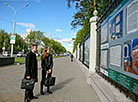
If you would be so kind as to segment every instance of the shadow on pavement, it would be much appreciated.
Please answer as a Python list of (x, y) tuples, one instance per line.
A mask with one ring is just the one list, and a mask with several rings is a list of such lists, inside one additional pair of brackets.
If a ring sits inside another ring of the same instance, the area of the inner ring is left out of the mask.
[[(53, 93), (58, 90), (63, 89), (61, 88), (65, 87), (65, 85), (71, 82), (74, 78), (70, 78), (66, 80), (57, 84), (51, 88), (51, 89)], [(47, 91), (44, 91), (45, 95), (48, 95)], [(41, 96), (39, 92), (36, 96)]]
[(50, 89), (55, 92), (56, 91), (62, 89), (64, 86), (65, 88), (65, 85), (71, 82), (74, 78), (70, 78), (66, 80), (57, 84), (53, 87)]

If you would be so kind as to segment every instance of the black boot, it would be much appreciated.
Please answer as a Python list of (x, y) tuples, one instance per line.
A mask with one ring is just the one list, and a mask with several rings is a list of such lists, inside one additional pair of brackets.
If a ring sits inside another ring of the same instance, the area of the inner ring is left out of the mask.
[(47, 86), (47, 91), (49, 94), (53, 94), (53, 92), (51, 92), (50, 87), (51, 86)]
[(43, 95), (44, 95), (43, 88), (43, 83), (41, 81), (40, 90), (40, 94)]
[(30, 99), (25, 99), (24, 102), (30, 102)]
[(29, 90), (25, 90), (25, 93), (24, 102), (30, 102), (29, 93), (30, 93)]

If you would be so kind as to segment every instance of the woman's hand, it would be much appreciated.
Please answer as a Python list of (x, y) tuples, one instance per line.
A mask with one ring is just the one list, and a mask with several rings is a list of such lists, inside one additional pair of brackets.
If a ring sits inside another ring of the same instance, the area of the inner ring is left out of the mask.
[(30, 76), (27, 76), (27, 79), (30, 79)]
[(49, 73), (53, 72), (50, 70), (52, 69), (47, 70), (49, 71)]

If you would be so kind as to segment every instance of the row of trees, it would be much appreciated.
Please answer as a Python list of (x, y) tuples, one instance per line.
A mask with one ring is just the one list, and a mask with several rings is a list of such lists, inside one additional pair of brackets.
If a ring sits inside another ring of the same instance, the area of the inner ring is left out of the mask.
[[(0, 30), (0, 52), (4, 51), (3, 50), (2, 48), (5, 47), (5, 51), (10, 51), (11, 50), (10, 37), (11, 33), (9, 34), (3, 30)], [(18, 51), (22, 51), (22, 49), (24, 49), (26, 53), (28, 51), (28, 47), (24, 40), (22, 39), (20, 35), (16, 34), (16, 39), (14, 47), (14, 51), (16, 51), (14, 52), (15, 54), (17, 50)]]
[[(44, 36), (44, 33), (40, 31), (34, 31), (30, 33), (26, 38), (27, 39), (23, 39), (19, 34), (16, 34), (16, 40), (14, 46), (14, 53), (16, 53), (20, 51), (23, 51), (23, 48), (25, 53), (28, 52), (28, 47), (30, 47), (30, 45), (34, 43), (38, 45), (43, 44), (44, 47), (49, 46), (49, 48), (53, 51), (51, 52), (58, 54), (63, 53), (67, 52), (66, 51), (65, 47), (64, 47), (58, 42), (52, 39), (50, 39)], [(10, 39), (10, 35), (12, 34), (9, 34), (3, 30), (0, 30), (0, 52), (1, 52), (4, 50), (2, 49), (5, 45), (5, 51), (9, 51), (11, 50)], [(42, 52), (43, 48), (42, 50), (41, 48), (39, 52)]]
[[(66, 47), (64, 47), (58, 42), (52, 39), (50, 39), (44, 36), (44, 33), (39, 31), (34, 31), (32, 32), (28, 35), (26, 39), (27, 41), (28, 43), (29, 41), (29, 45), (30, 44), (34, 43), (38, 45), (42, 43), (43, 43), (45, 48), (47, 46), (52, 50), (50, 51), (54, 51), (52, 52), (58, 54), (67, 52), (65, 48)], [(41, 49), (41, 53), (42, 51), (44, 49)]]
[(80, 26), (83, 28), (81, 29), (77, 32), (76, 37), (74, 43), (73, 52), (74, 52), (78, 44), (79, 43), (83, 40), (86, 35), (90, 32), (90, 24), (89, 20), (93, 15), (93, 13), (95, 9), (96, 8), (98, 12), (98, 16), (101, 16), (105, 10), (108, 4), (109, 6), (109, 2), (111, 2), (111, 0), (95, 0), (96, 1), (96, 2), (95, 6), (93, 1), (95, 1), (93, 0), (69, 0), (67, 1), (69, 9), (71, 7), (71, 3), (75, 3), (76, 12), (74, 14), (73, 18), (74, 18), (72, 22), (71, 21), (72, 29), (78, 28), (76, 27)]

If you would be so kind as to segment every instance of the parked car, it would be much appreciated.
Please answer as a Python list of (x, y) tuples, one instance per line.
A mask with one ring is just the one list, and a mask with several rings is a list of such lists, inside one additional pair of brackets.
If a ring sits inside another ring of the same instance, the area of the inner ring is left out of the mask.
[(17, 57), (25, 57), (25, 54), (22, 52), (18, 52), (17, 55)]
[(4, 51), (3, 56), (7, 57), (11, 55), (9, 54), (11, 53), (5, 52)]

